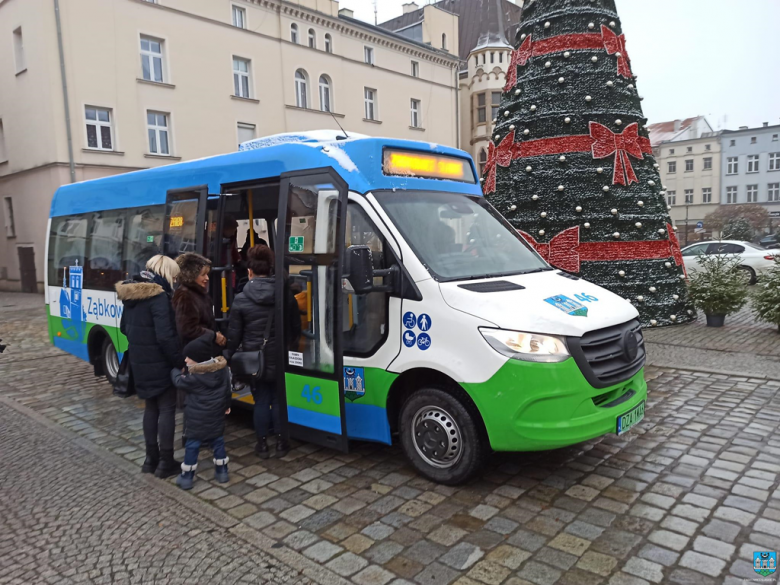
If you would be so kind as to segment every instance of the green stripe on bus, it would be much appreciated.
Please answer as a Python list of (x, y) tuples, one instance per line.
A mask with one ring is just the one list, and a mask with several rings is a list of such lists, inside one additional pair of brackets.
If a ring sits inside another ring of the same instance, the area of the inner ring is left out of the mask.
[(330, 415), (340, 417), (339, 384), (335, 381), (289, 373), (285, 373), (287, 404), (294, 407)]

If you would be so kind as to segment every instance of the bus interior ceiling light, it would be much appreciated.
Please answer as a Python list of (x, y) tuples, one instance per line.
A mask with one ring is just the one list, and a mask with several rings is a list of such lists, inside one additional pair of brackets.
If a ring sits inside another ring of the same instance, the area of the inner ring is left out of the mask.
[(564, 342), (557, 337), (517, 331), (487, 328), (479, 328), (480, 332), (485, 339), (496, 351), (510, 358), (526, 361), (543, 362), (559, 362), (567, 360), (570, 355)]
[(475, 182), (473, 172), (467, 160), (456, 157), (443, 155), (435, 155), (391, 149), (386, 149), (384, 153), (384, 174), (389, 175), (414, 176), (422, 178), (447, 179), (471, 183)]

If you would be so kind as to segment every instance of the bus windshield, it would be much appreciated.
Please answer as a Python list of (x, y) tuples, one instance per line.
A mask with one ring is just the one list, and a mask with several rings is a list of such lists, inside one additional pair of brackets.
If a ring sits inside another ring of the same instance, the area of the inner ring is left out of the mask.
[(536, 254), (530, 250), (521, 238), (482, 197), (440, 192), (404, 191), (373, 193), (379, 202), (419, 258), (438, 281), (468, 280), (526, 273), (552, 269)]

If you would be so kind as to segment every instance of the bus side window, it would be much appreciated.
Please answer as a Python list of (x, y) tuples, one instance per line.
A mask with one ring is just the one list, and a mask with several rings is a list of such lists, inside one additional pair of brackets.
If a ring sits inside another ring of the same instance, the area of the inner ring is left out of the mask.
[[(346, 354), (359, 356), (372, 354), (386, 337), (388, 318), (388, 292), (372, 292), (367, 294), (359, 295), (352, 293), (345, 293), (347, 297), (344, 304), (343, 349)], [(365, 245), (371, 249), (374, 269), (383, 269), (387, 267), (385, 252), (386, 243), (380, 232), (370, 220), (363, 209), (356, 202), (348, 204), (346, 236), (346, 246)], [(375, 285), (382, 285), (382, 279), (375, 279)]]
[(122, 280), (122, 243), (125, 219), (125, 210), (119, 210), (92, 213), (89, 229), (89, 236), (87, 257), (84, 272), (84, 288), (98, 290), (113, 291), (116, 282)]
[(125, 225), (123, 246), (124, 250), (123, 274), (123, 278), (127, 279), (135, 276), (145, 269), (146, 262), (153, 256), (162, 253), (164, 210), (165, 205), (157, 205), (127, 210)]
[(85, 263), (88, 231), (88, 218), (85, 214), (78, 216), (64, 216), (51, 218), (51, 226), (48, 265), (49, 269), (49, 284), (53, 286), (68, 287), (68, 268), (74, 266), (83, 267)]

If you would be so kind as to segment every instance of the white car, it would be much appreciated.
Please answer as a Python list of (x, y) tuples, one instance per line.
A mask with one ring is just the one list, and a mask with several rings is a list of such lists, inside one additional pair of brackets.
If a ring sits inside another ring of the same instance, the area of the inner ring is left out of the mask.
[(757, 275), (770, 269), (774, 263), (774, 257), (780, 254), (780, 250), (770, 250), (762, 248), (749, 242), (729, 240), (719, 240), (692, 244), (682, 249), (682, 254), (686, 270), (690, 274), (700, 269), (699, 254), (711, 255), (718, 254), (739, 256), (740, 260), (740, 269), (744, 271), (746, 280), (751, 284), (755, 283)]

